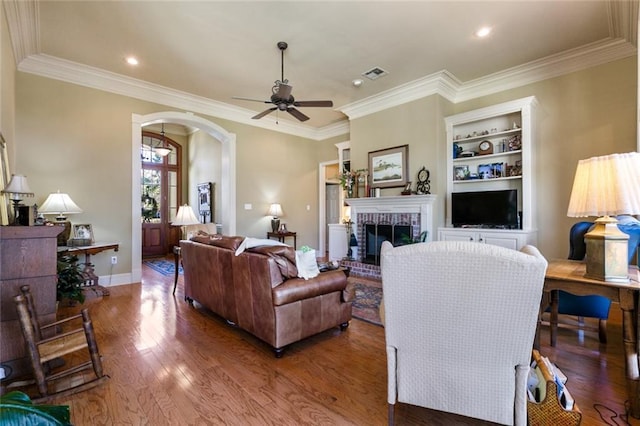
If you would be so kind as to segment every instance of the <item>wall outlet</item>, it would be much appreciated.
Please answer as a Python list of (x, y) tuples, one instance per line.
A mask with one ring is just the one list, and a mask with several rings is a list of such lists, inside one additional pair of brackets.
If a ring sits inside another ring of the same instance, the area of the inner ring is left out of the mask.
[(111, 264), (113, 265), (117, 264), (118, 259), (117, 256), (112, 256), (111, 259)]

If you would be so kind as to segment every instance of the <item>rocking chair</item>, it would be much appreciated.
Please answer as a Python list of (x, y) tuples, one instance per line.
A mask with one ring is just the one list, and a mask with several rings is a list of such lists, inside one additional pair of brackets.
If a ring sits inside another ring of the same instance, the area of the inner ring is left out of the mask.
[[(106, 381), (110, 377), (104, 374), (92, 323), (87, 309), (82, 309), (81, 313), (40, 327), (29, 286), (21, 286), (21, 294), (14, 297), (30, 363), (32, 367), (40, 397), (36, 397), (32, 400), (39, 403), (47, 401), (53, 397), (69, 395), (92, 388)], [(49, 362), (86, 348), (88, 349), (90, 360), (70, 367), (64, 370), (52, 372)], [(81, 384), (50, 392), (48, 383), (80, 372), (92, 368), (95, 377)], [(62, 328), (63, 332), (52, 337), (42, 337), (58, 329)], [(73, 327), (72, 321), (82, 319), (82, 327)]]

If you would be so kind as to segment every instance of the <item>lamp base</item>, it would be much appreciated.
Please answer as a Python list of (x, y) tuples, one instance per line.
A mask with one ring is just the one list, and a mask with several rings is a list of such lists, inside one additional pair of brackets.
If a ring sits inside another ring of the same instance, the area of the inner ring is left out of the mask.
[(604, 216), (596, 220), (594, 229), (585, 235), (586, 251), (586, 278), (609, 282), (620, 283), (629, 283), (628, 270), (628, 235), (620, 231), (617, 226), (617, 220), (608, 216)]
[(71, 223), (68, 221), (60, 221), (56, 220), (58, 221), (52, 222), (55, 226), (60, 226), (65, 228), (57, 237), (57, 246), (67, 246), (71, 233)]
[(280, 220), (275, 218), (271, 220), (272, 233), (273, 232), (275, 233), (279, 231), (280, 224)]

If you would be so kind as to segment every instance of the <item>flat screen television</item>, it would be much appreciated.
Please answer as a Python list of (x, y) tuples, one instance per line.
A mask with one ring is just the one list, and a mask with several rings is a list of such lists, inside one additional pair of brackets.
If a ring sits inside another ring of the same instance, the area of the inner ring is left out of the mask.
[(452, 225), (455, 227), (479, 227), (494, 228), (519, 229), (517, 201), (517, 190), (511, 188), (510, 190), (466, 192), (452, 193)]

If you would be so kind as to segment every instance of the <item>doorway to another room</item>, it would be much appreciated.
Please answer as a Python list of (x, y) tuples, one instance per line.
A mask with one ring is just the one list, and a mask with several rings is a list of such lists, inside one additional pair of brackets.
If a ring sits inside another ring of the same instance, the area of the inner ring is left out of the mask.
[(177, 243), (179, 237), (175, 229), (170, 226), (176, 215), (181, 198), (182, 179), (181, 172), (182, 151), (180, 145), (164, 135), (164, 125), (161, 134), (148, 131), (142, 131), (141, 160), (141, 203), (142, 257), (162, 256), (170, 252), (172, 247)]

